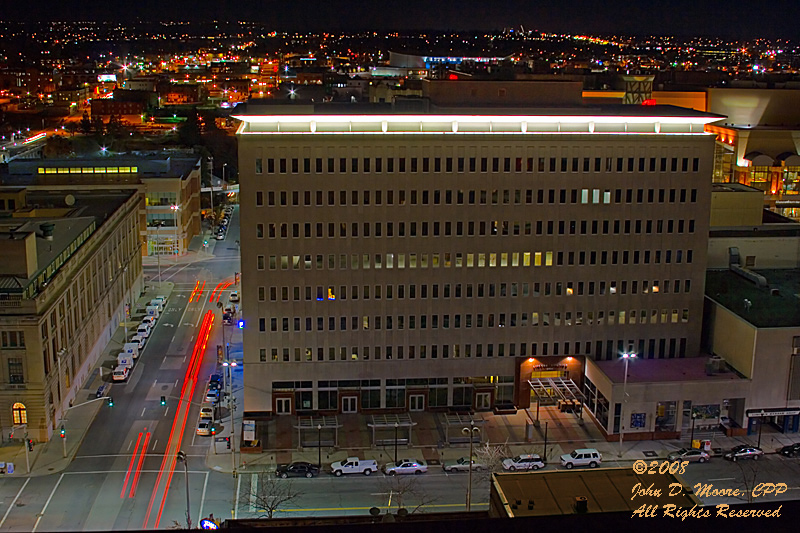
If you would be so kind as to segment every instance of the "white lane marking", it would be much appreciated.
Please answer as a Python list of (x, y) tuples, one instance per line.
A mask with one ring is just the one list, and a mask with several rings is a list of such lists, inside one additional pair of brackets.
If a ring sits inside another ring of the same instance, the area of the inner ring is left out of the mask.
[[(209, 472), (205, 472), (205, 478), (201, 497), (201, 501), (199, 511), (199, 517), (203, 517), (203, 510), (206, 493), (207, 485), (208, 484)], [(198, 524), (199, 522), (200, 518), (199, 520), (198, 518)]]
[(9, 505), (9, 507), (0, 521), (0, 530), (6, 520), (6, 519), (10, 512), (15, 506), (16, 502), (23, 491), (29, 482), (31, 478), (27, 478), (25, 482)]
[(165, 418), (168, 414), (169, 410), (169, 406), (167, 406), (164, 414)]
[(234, 502), (233, 518), (236, 519), (238, 518), (238, 509), (239, 505), (238, 504), (240, 496), (241, 481), (243, 476), (239, 475), (238, 478), (236, 493), (235, 504)]
[(142, 413), (140, 416), (143, 417), (145, 413), (146, 408), (143, 408)]
[(178, 385), (178, 383), (179, 379), (176, 379), (175, 384), (174, 386), (177, 387)]
[(251, 485), (250, 489), (249, 506), (248, 511), (253, 514), (256, 510), (256, 504), (255, 500), (257, 495), (258, 481), (258, 476), (254, 472), (251, 476)]
[(152, 450), (154, 451), (156, 448), (157, 442), (157, 438), (154, 442)]
[(40, 521), (44, 515), (49, 504), (53, 497), (65, 474), (63, 472), (59, 478), (57, 482), (53, 488), (42, 510), (39, 514), (34, 526), (31, 533), (35, 533)]

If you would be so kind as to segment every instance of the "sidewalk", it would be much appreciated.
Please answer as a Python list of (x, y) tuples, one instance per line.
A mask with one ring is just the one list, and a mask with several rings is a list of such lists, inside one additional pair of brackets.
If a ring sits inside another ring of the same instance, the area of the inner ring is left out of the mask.
[[(539, 413), (539, 426), (533, 425), (531, 442), (526, 442), (526, 430), (536, 419), (536, 409), (522, 410), (510, 415), (499, 415), (487, 412), (473, 414), (474, 419), (482, 419), (482, 444), (474, 443), (475, 448), (488, 444), (499, 448), (499, 453), (504, 457), (530, 453), (545, 454), (545, 428), (547, 428), (546, 463), (558, 465), (561, 455), (580, 448), (595, 448), (601, 452), (606, 463), (615, 462), (631, 463), (635, 461), (662, 458), (672, 451), (689, 446), (688, 437), (682, 440), (625, 440), (620, 448), (619, 441), (607, 441), (585, 412), (583, 420), (572, 414), (559, 412), (558, 408), (542, 406)], [(371, 421), (370, 415), (337, 415), (340, 426), (337, 447), (323, 446), (321, 450), (316, 447), (300, 448), (297, 444), (296, 416), (276, 417), (266, 423), (267, 435), (263, 454), (238, 453), (240, 422), (237, 417), (237, 465), (240, 473), (254, 473), (264, 471), (274, 471), (276, 465), (297, 461), (306, 461), (316, 464), (320, 459), (324, 468), (332, 462), (351, 456), (375, 460), (380, 464), (394, 460), (394, 444), (371, 446), (372, 429), (366, 425)], [(399, 457), (422, 458), (432, 465), (469, 455), (469, 443), (447, 444), (447, 431), (442, 413), (421, 412), (409, 414), (416, 425), (412, 428), (411, 445), (399, 444), (397, 453)], [(765, 427), (761, 439), (761, 446), (765, 453), (772, 453), (782, 446), (800, 440), (797, 434), (783, 434), (771, 427)], [(746, 437), (727, 437), (722, 434), (712, 439), (712, 455), (726, 451), (739, 444), (757, 445), (758, 435)], [(230, 453), (213, 454), (212, 448), (206, 460), (208, 467), (221, 472), (231, 472)], [(451, 437), (459, 436), (462, 428), (453, 426), (449, 429)]]
[[(114, 356), (120, 351), (125, 340), (125, 325), (121, 323), (104, 349), (101, 356), (91, 372), (90, 376), (76, 395), (74, 406), (67, 410), (63, 422), (67, 439), (62, 439), (57, 428), (50, 441), (45, 443), (36, 443), (32, 452), (29, 452), (30, 476), (43, 476), (62, 471), (67, 467), (75, 456), (85, 436), (99, 409), (106, 405), (105, 398), (112, 395), (114, 386), (110, 376), (116, 363)], [(23, 442), (24, 435), (14, 435), (14, 442), (4, 442), (0, 447), (0, 462), (13, 463), (14, 471), (13, 476), (26, 476), (26, 466), (25, 449)], [(145, 293), (136, 300), (131, 311), (132, 318), (143, 315), (147, 303), (158, 295), (172, 295), (173, 283), (163, 282), (159, 288), (157, 284), (147, 284)], [(100, 399), (95, 397), (99, 385), (105, 385), (104, 397)], [(128, 321), (128, 338), (134, 333), (130, 328), (134, 327), (139, 321)]]

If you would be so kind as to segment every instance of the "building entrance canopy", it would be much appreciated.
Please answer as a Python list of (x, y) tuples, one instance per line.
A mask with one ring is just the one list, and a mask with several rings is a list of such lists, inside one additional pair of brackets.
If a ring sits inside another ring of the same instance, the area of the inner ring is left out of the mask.
[[(298, 430), (298, 440), (301, 447), (338, 446), (338, 429), (343, 426), (338, 421), (338, 417), (334, 416), (309, 416), (307, 417), (298, 417), (297, 423), (294, 427)], [(323, 439), (323, 430), (325, 433), (326, 439)], [(312, 436), (316, 436), (316, 440), (311, 440)]]
[(568, 411), (573, 412), (580, 418), (582, 418), (582, 407), (585, 397), (573, 380), (566, 378), (535, 378), (528, 380), (533, 395), (535, 395), (537, 403), (537, 421), (540, 405), (558, 405), (562, 411)]

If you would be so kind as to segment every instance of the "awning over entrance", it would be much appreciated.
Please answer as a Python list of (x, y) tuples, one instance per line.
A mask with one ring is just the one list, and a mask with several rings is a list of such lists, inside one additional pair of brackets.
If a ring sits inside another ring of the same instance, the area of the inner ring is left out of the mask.
[(294, 427), (298, 430), (298, 441), (301, 447), (309, 447), (338, 446), (338, 429), (343, 426), (338, 422), (338, 417), (334, 416), (310, 416), (306, 417), (298, 417), (297, 423)]
[[(411, 437), (412, 429), (416, 424), (406, 412), (402, 414), (393, 414), (371, 415), (371, 421), (366, 424), (372, 429), (372, 446), (403, 444), (406, 445), (411, 444)], [(379, 430), (381, 433), (381, 439), (376, 438)], [(387, 436), (392, 436), (392, 438), (387, 438)]]
[(585, 397), (573, 380), (565, 378), (533, 378), (528, 381), (531, 390), (537, 401), (537, 421), (540, 405), (559, 405), (563, 410), (575, 413), (578, 418), (582, 418), (582, 407)]
[(486, 422), (481, 418), (475, 418), (472, 414), (452, 413), (447, 413), (442, 415), (442, 422), (445, 427), (447, 442), (448, 444), (469, 443), (470, 439), (470, 434), (464, 434), (463, 429), (469, 430), (472, 426), (482, 429), (478, 434), (471, 433), (473, 443), (481, 443), (483, 434), (482, 427)]

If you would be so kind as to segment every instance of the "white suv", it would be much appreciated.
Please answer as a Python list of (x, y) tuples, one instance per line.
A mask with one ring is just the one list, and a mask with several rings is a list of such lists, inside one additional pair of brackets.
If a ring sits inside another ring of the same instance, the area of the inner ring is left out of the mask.
[(503, 469), (511, 471), (511, 472), (519, 470), (537, 470), (546, 466), (538, 454), (523, 454), (515, 457), (503, 459), (502, 464)]
[(561, 464), (569, 470), (575, 466), (588, 466), (592, 468), (597, 467), (602, 461), (602, 455), (595, 449), (576, 449), (570, 454), (565, 454), (561, 456)]

